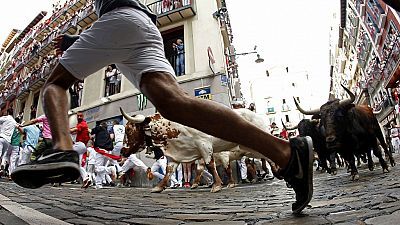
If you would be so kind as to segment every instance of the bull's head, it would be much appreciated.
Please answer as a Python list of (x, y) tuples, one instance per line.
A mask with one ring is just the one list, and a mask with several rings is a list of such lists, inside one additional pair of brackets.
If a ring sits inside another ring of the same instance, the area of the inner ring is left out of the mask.
[(316, 109), (308, 111), (301, 108), (295, 99), (295, 103), (300, 112), (307, 115), (313, 115), (319, 117), (321, 120), (321, 125), (325, 128), (326, 142), (327, 148), (332, 150), (338, 148), (342, 145), (342, 141), (345, 134), (346, 120), (346, 116), (347, 112), (350, 108), (354, 107), (353, 103), (355, 99), (355, 95), (348, 89), (342, 85), (341, 85), (345, 90), (349, 94), (350, 98), (342, 100), (335, 99), (326, 103), (319, 108), (321, 109)]
[(145, 120), (145, 117), (142, 115), (130, 116), (125, 113), (121, 107), (120, 109), (121, 113), (128, 122), (125, 126), (125, 139), (128, 147), (121, 150), (121, 154), (124, 156), (128, 156), (137, 152), (145, 148), (145, 135), (142, 124)]

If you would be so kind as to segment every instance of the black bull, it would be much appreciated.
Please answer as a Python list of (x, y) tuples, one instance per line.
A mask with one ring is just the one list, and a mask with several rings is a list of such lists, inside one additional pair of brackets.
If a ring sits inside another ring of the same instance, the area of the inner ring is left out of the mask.
[(352, 179), (358, 179), (358, 172), (355, 164), (355, 160), (354, 156), (359, 156), (365, 153), (368, 157), (369, 167), (371, 171), (373, 168), (371, 153), (371, 148), (375, 156), (377, 156), (384, 172), (389, 170), (387, 164), (383, 157), (378, 145), (377, 139), (389, 158), (391, 165), (394, 166), (395, 164), (393, 157), (388, 149), (378, 122), (372, 109), (365, 105), (356, 105), (352, 104), (355, 98), (354, 94), (346, 88), (342, 86), (350, 96), (350, 99), (340, 100), (336, 99), (328, 102), (321, 106), (320, 109), (307, 111), (302, 110), (295, 99), (295, 102), (300, 112), (320, 118), (321, 124), (325, 130), (326, 139), (325, 139), (328, 152), (332, 153), (335, 152), (339, 153), (349, 163), (351, 171)]
[[(328, 171), (328, 173), (336, 174), (337, 171), (335, 159), (336, 153), (329, 153), (326, 146), (325, 136), (325, 132), (324, 128), (320, 124), (318, 120), (314, 119), (310, 120), (311, 119), (302, 119), (296, 126), (292, 127), (285, 126), (285, 125), (282, 121), (282, 124), (286, 130), (291, 130), (298, 129), (299, 136), (303, 137), (307, 136), (312, 137), (314, 150), (317, 154), (321, 164), (322, 169)], [(328, 160), (330, 164), (329, 168), (327, 164)]]

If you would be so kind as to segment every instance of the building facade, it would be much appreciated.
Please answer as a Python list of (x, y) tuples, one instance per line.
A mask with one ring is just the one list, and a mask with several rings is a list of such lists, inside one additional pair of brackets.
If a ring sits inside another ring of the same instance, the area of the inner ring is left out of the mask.
[[(235, 87), (232, 69), (228, 71), (229, 53), (232, 35), (227, 11), (223, 1), (201, 1), (191, 0), (169, 1), (156, 0), (158, 1), (142, 1), (154, 13), (158, 15), (157, 25), (163, 37), (166, 56), (176, 71), (178, 83), (191, 95), (209, 99), (229, 106), (232, 98), (235, 94)], [(51, 41), (58, 35), (62, 33), (71, 34), (78, 34), (89, 27), (97, 18), (91, 1), (85, 0), (68, 1), (65, 5), (57, 6), (49, 18), (39, 17), (25, 29), (26, 31), (10, 37), (11, 41), (4, 43), (6, 47), (1, 57), (1, 81), (6, 87), (6, 94), (1, 97), (0, 107), (3, 111), (12, 107), (16, 113), (24, 112), (24, 120), (30, 120), (31, 108), (36, 108), (36, 115), (43, 114), (41, 105), (40, 92), (45, 80), (58, 60), (54, 53), (54, 48)], [(91, 126), (96, 122), (119, 117), (119, 106), (123, 106), (126, 111), (130, 113), (149, 115), (157, 110), (125, 77), (114, 70), (114, 74), (105, 67), (75, 85), (70, 90), (71, 109), (68, 114), (73, 115), (78, 111), (82, 111)], [(183, 44), (183, 57), (178, 58), (174, 46), (179, 38)], [(71, 121), (72, 126), (76, 121)]]
[(340, 99), (346, 98), (345, 91), (341, 88), (340, 84), (347, 86), (356, 94), (356, 104), (367, 104), (374, 108), (380, 114), (376, 116), (383, 127), (387, 127), (390, 122), (400, 121), (397, 119), (399, 100), (398, 96), (400, 72), (400, 14), (380, 0), (350, 0), (342, 6), (341, 12), (343, 20), (340, 29), (340, 36), (338, 45), (333, 47), (334, 58), (332, 74), (331, 92), (332, 96)]

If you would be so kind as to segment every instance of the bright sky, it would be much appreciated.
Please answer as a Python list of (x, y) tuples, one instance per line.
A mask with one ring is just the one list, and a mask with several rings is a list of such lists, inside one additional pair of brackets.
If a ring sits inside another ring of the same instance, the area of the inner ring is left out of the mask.
[(307, 70), (311, 81), (314, 84), (313, 91), (317, 97), (311, 105), (319, 106), (327, 101), (329, 92), (329, 33), (333, 18), (333, 11), (338, 13), (340, 0), (248, 0), (244, 1), (232, 0), (227, 0), (227, 6), (229, 11), (234, 37), (234, 43), (237, 53), (248, 52), (253, 50), (254, 45), (258, 46), (257, 50), (265, 60), (263, 64), (254, 64), (255, 55), (238, 56), (239, 73), (245, 98), (248, 100), (249, 92), (245, 87), (256, 77), (264, 76), (266, 69), (282, 65), (287, 65), (290, 71), (301, 71)]
[(52, 8), (52, 4), (58, 1), (52, 0), (0, 0), (0, 6), (1, 10), (0, 19), (0, 42), (2, 45), (12, 29), (16, 28), (17, 29), (22, 30), (42, 11), (48, 11), (48, 17), (51, 12)]

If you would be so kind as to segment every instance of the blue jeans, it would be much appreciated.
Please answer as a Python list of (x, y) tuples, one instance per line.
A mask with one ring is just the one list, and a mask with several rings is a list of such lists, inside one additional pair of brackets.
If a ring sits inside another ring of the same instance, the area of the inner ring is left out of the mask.
[(185, 59), (184, 54), (178, 54), (176, 58), (176, 75), (179, 76), (184, 75), (185, 73)]

